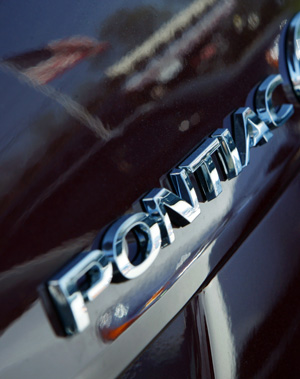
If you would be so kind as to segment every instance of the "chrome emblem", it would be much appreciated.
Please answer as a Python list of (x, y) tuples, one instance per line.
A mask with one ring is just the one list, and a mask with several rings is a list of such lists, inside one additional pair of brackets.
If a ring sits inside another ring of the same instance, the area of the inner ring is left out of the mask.
[[(236, 110), (224, 119), (223, 128), (218, 129), (199, 145), (189, 156), (170, 172), (169, 177), (175, 192), (165, 188), (154, 188), (143, 197), (141, 202), (144, 212), (125, 215), (113, 223), (106, 232), (100, 244), (90, 251), (81, 253), (48, 282), (48, 289), (61, 320), (66, 335), (76, 334), (84, 330), (90, 323), (85, 303), (91, 301), (103, 291), (115, 277), (133, 279), (141, 275), (150, 267), (162, 248), (172, 244), (175, 238), (172, 224), (183, 226), (193, 222), (200, 214), (200, 201), (213, 201), (222, 191), (219, 169), (223, 169), (227, 181), (237, 177), (250, 162), (250, 149), (268, 142), (273, 136), (273, 130), (283, 125), (294, 113), (293, 104), (284, 104), (275, 108), (272, 102), (272, 94), (279, 85), (283, 85), (290, 99), (300, 99), (300, 52), (298, 42), (300, 38), (300, 14), (298, 14), (286, 28), (281, 37), (280, 60), (280, 74), (269, 76), (249, 94), (246, 106)], [(138, 250), (133, 262), (128, 257), (126, 237), (129, 233), (133, 233), (138, 243)], [(200, 183), (197, 192), (192, 183)], [(201, 193), (203, 198), (199, 199), (197, 193)], [(193, 176), (199, 180), (193, 181)], [(218, 160), (218, 166), (214, 163)]]

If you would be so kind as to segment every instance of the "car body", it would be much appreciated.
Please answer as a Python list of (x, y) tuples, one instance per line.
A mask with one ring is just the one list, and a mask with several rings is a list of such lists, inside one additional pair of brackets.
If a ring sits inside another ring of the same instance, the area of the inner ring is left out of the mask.
[[(146, 212), (144, 201), (154, 188), (173, 190), (169, 175), (191, 156), (217, 130), (227, 128), (229, 115), (253, 102), (253, 89), (271, 75), (279, 75), (278, 51), (286, 46), (284, 27), (299, 9), (298, 1), (258, 1), (238, 2), (234, 0), (174, 1), (89, 2), (85, 1), (42, 4), (34, 0), (22, 4), (14, 2), (0, 3), (1, 57), (1, 220), (1, 334), (0, 378), (31, 377), (129, 378), (136, 377), (209, 378), (298, 377), (299, 325), (299, 201), (299, 114), (294, 104), (294, 115), (281, 125), (272, 129), (272, 139), (250, 149), (250, 162), (228, 181), (219, 161), (214, 160), (220, 176), (222, 192), (207, 202), (196, 178), (192, 183), (198, 191), (201, 213), (192, 221), (172, 226), (175, 239), (160, 250), (150, 266), (133, 279), (126, 280), (115, 273), (98, 295), (80, 305), (89, 316), (81, 331), (67, 333), (59, 304), (52, 295), (50, 283), (67, 274), (81, 261), (82, 252), (104, 251), (106, 239), (113, 227), (128, 217)], [(276, 104), (292, 104), (279, 87), (273, 97)], [(136, 256), (143, 242), (132, 235), (127, 241)], [(74, 282), (83, 293), (80, 275)], [(236, 143), (238, 136), (230, 129)]]

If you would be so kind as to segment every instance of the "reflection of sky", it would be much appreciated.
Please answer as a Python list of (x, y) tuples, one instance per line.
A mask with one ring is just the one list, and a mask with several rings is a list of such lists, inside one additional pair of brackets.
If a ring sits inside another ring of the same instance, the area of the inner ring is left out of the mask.
[[(124, 2), (122, 0), (105, 2), (105, 8), (102, 1), (90, 1), (80, 0), (75, 2), (71, 0), (57, 2), (53, 1), (28, 0), (23, 2), (16, 0), (0, 3), (0, 17), (1, 33), (0, 56), (13, 55), (23, 51), (35, 49), (46, 44), (52, 40), (60, 39), (63, 37), (75, 35), (79, 33), (85, 35), (94, 35), (96, 30), (104, 19), (119, 6)], [(130, 2), (134, 4), (135, 0)]]
[[(48, 43), (49, 41), (79, 34), (83, 35), (87, 35), (95, 37), (105, 19), (121, 8), (133, 8), (137, 6), (148, 5), (154, 5), (160, 8), (166, 2), (158, 1), (150, 1), (132, 0), (125, 2), (122, 0), (112, 0), (105, 2), (97, 0), (90, 1), (82, 0), (77, 0), (75, 4), (73, 0), (57, 1), (49, 1), (29, 0), (21, 2), (17, 0), (10, 0), (12, 1), (0, 3), (0, 29), (1, 33), (0, 52), (1, 57), (14, 55), (23, 51), (35, 49)], [(187, 2), (179, 2), (175, 1), (172, 7), (174, 11), (178, 11), (186, 6)]]

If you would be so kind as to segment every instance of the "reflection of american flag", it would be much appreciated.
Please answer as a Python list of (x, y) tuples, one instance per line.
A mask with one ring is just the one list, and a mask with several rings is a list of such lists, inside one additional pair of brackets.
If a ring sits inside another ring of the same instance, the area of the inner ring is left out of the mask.
[(104, 52), (109, 46), (107, 42), (100, 43), (88, 37), (77, 36), (55, 41), (48, 44), (45, 48), (25, 53), (5, 60), (28, 77), (39, 84), (46, 84), (73, 67), (82, 60), (88, 57)]

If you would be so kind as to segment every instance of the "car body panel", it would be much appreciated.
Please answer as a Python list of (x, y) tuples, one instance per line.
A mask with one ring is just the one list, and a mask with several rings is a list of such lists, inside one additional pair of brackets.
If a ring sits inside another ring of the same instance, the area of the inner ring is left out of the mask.
[[(86, 331), (70, 338), (63, 337), (60, 325), (46, 290), (46, 282), (69, 260), (101, 238), (109, 225), (123, 214), (142, 210), (141, 198), (153, 188), (168, 185), (167, 174), (211, 133), (222, 126), (224, 118), (232, 111), (245, 105), (248, 94), (255, 85), (269, 75), (278, 73), (276, 48), (283, 25), (297, 9), (297, 1), (283, 2), (260, 1), (241, 3), (232, 0), (196, 2), (129, 2), (111, 1), (109, 6), (93, 2), (63, 3), (42, 6), (37, 2), (17, 6), (12, 2), (0, 5), (0, 14), (4, 20), (0, 29), (5, 37), (1, 49), (1, 158), (2, 181), (0, 198), (1, 210), (1, 291), (2, 309), (0, 321), (1, 337), (0, 377), (17, 377), (21, 371), (24, 376), (90, 377), (114, 377), (122, 372), (182, 309), (188, 324), (207, 318), (210, 311), (209, 295), (232, 266), (238, 283), (242, 263), (235, 265), (235, 256), (250, 256), (240, 252), (249, 243), (248, 253), (252, 251), (251, 238), (266, 220), (276, 227), (278, 218), (269, 217), (299, 169), (299, 131), (297, 110), (290, 121), (275, 131), (270, 143), (251, 149), (250, 163), (237, 178), (222, 182), (223, 193), (212, 201), (201, 204), (201, 215), (191, 224), (175, 230), (175, 243), (163, 249), (149, 270), (135, 280), (113, 283), (88, 306), (91, 323)], [(267, 250), (271, 268), (258, 275), (273, 278), (272, 261), (284, 251), (270, 250), (261, 241), (255, 249)], [(213, 337), (208, 333), (207, 339), (194, 342), (208, 360)], [(212, 360), (202, 364), (204, 377), (209, 372), (217, 373), (216, 355), (212, 354)], [(294, 215), (284, 219), (292, 241), (297, 241)], [(214, 319), (212, 315), (206, 325), (214, 329)], [(58, 48), (63, 41), (69, 47), (62, 52)], [(53, 55), (60, 63), (49, 62)], [(279, 92), (278, 101), (286, 101)], [(278, 282), (283, 289), (287, 283)], [(268, 226), (268, 239), (272, 228)]]

